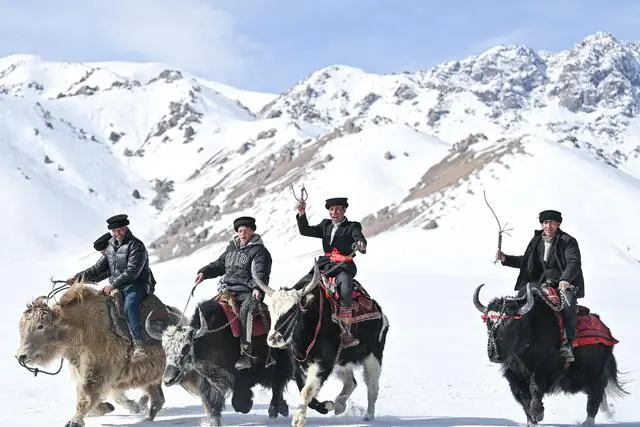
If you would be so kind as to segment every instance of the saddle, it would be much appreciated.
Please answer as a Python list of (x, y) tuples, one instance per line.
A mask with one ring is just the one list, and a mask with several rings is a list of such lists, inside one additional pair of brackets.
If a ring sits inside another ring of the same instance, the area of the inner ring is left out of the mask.
[[(364, 321), (378, 319), (382, 318), (382, 314), (379, 306), (375, 300), (371, 298), (360, 282), (353, 279), (354, 288), (352, 293), (353, 309), (352, 324), (356, 324)], [(327, 298), (331, 303), (332, 309), (332, 320), (336, 323), (340, 323), (337, 315), (338, 311), (340, 295), (339, 290), (336, 285), (336, 277), (323, 277), (322, 288)]]
[[(124, 298), (121, 292), (117, 291), (110, 296), (106, 298), (106, 303), (110, 321), (110, 328), (113, 333), (133, 344), (133, 339), (127, 321), (127, 317), (124, 308)], [(162, 322), (168, 317), (170, 310), (155, 294), (148, 294), (142, 301), (140, 307), (141, 331), (142, 331), (143, 341), (147, 345), (161, 346), (161, 341), (153, 338), (148, 334), (144, 326), (146, 317), (153, 311), (152, 322)]]
[[(576, 339), (571, 343), (573, 347), (595, 344), (603, 344), (607, 346), (613, 346), (620, 342), (614, 338), (610, 330), (597, 314), (591, 313), (589, 308), (585, 306), (577, 304), (576, 307), (577, 312), (576, 333)], [(549, 286), (542, 286), (541, 290), (549, 301), (559, 305), (561, 302), (559, 293), (556, 288)], [(564, 320), (561, 312), (554, 312), (560, 328), (560, 342), (563, 342), (566, 336), (564, 325)]]
[[(221, 291), (214, 298), (220, 305), (229, 323), (230, 328), (234, 337), (239, 338), (241, 333), (240, 312), (240, 308), (233, 294), (226, 291)], [(260, 302), (257, 307), (252, 313), (252, 337), (262, 336), (268, 333), (271, 325), (271, 318), (267, 307), (264, 302)]]

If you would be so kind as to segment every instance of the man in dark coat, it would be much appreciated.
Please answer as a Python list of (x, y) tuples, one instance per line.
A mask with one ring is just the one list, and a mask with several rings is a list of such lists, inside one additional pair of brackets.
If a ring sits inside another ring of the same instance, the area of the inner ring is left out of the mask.
[(351, 333), (351, 325), (353, 310), (352, 303), (353, 279), (357, 272), (352, 253), (355, 248), (362, 253), (366, 252), (367, 242), (362, 232), (362, 227), (359, 222), (349, 221), (345, 215), (348, 204), (347, 198), (330, 198), (325, 201), (325, 207), (329, 212), (330, 218), (322, 220), (319, 224), (310, 227), (306, 214), (306, 203), (302, 200), (298, 205), (297, 222), (300, 234), (304, 236), (322, 239), (324, 255), (319, 258), (318, 263), (321, 270), (326, 271), (336, 267), (326, 276), (335, 278), (340, 297), (338, 315), (344, 326), (341, 338), (342, 345), (346, 348), (358, 345), (360, 341)]
[[(236, 370), (249, 369), (251, 365), (251, 346), (253, 314), (258, 310), (264, 294), (253, 280), (251, 272), (252, 263), (254, 263), (257, 277), (264, 283), (268, 285), (272, 266), (272, 259), (259, 234), (255, 233), (257, 223), (253, 217), (244, 216), (235, 219), (233, 225), (237, 235), (231, 240), (224, 253), (216, 260), (198, 270), (195, 281), (196, 285), (207, 279), (223, 276), (218, 290), (230, 292), (240, 306), (241, 342), (241, 356), (235, 364)], [(275, 362), (270, 352), (266, 366), (269, 366)]]
[(529, 281), (537, 283), (549, 282), (564, 290), (567, 300), (562, 311), (566, 333), (566, 338), (561, 347), (561, 352), (569, 364), (574, 361), (571, 344), (576, 337), (576, 309), (577, 299), (585, 296), (583, 273), (581, 267), (581, 255), (577, 240), (559, 228), (562, 221), (562, 216), (560, 212), (553, 210), (546, 210), (539, 213), (539, 220), (542, 226), (542, 230), (536, 230), (523, 255), (519, 256), (506, 255), (499, 251), (497, 257), (503, 265), (520, 269), (514, 290), (521, 291)]
[[(132, 234), (128, 226), (130, 222), (126, 214), (120, 214), (107, 219), (107, 226), (113, 237), (109, 241), (104, 253), (95, 265), (79, 273), (77, 273), (87, 281), (94, 281), (104, 275), (108, 274), (109, 284), (103, 288), (103, 293), (108, 296), (116, 289), (120, 291), (124, 300), (124, 307), (128, 323), (134, 342), (133, 358), (138, 359), (146, 356), (143, 346), (143, 338), (141, 330), (140, 311), (140, 304), (147, 295), (148, 284), (151, 282), (148, 258), (148, 253), (144, 244)], [(76, 274), (66, 281), (71, 283), (76, 281)]]

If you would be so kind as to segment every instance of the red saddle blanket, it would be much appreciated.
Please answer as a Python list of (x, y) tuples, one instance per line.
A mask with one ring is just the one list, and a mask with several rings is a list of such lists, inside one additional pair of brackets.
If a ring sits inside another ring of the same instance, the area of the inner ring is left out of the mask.
[[(360, 283), (354, 280), (354, 289), (352, 293), (353, 309), (352, 322), (353, 324), (368, 320), (379, 319), (383, 316), (382, 315), (378, 306), (375, 302), (364, 289)], [(325, 286), (323, 283), (323, 288), (326, 296), (332, 304), (332, 309), (335, 316), (338, 309), (340, 295), (338, 289), (336, 288), (335, 277), (329, 277)]]
[[(239, 317), (239, 308), (232, 296), (229, 294), (223, 293), (225, 294), (219, 294), (216, 298), (222, 309), (229, 323), (230, 328), (234, 337), (240, 337), (241, 329), (241, 325)], [(257, 310), (253, 313), (252, 320), (252, 337), (262, 336), (268, 333), (270, 328), (271, 322), (270, 316), (268, 310), (264, 304), (260, 303)]]
[[(576, 305), (577, 314), (576, 333), (576, 338), (572, 344), (573, 347), (600, 343), (609, 346), (613, 346), (620, 341), (614, 338), (610, 330), (600, 318), (597, 314), (590, 313), (590, 309), (585, 306)], [(560, 304), (560, 296), (556, 289), (545, 285), (542, 289), (551, 302), (555, 304)], [(561, 332), (561, 343), (565, 338), (565, 331), (563, 318), (561, 312), (556, 312), (556, 314)]]

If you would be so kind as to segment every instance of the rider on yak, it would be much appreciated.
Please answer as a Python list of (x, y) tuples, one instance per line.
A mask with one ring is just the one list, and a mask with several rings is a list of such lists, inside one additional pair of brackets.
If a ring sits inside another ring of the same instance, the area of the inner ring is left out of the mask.
[(328, 198), (325, 203), (325, 207), (329, 212), (329, 219), (324, 219), (318, 224), (313, 226), (309, 225), (306, 213), (306, 203), (304, 199), (300, 199), (297, 208), (298, 212), (296, 216), (298, 228), (301, 235), (322, 239), (324, 255), (319, 257), (318, 264), (320, 269), (328, 273), (327, 277), (334, 277), (339, 290), (340, 299), (338, 313), (339, 318), (344, 326), (341, 337), (341, 342), (344, 348), (352, 347), (359, 344), (359, 340), (352, 334), (351, 325), (353, 310), (352, 292), (354, 287), (353, 279), (357, 271), (353, 258), (356, 255), (351, 253), (354, 247), (364, 255), (366, 251), (367, 242), (362, 232), (362, 227), (359, 222), (349, 221), (345, 215), (348, 204), (347, 198)]
[(518, 268), (520, 272), (515, 285), (515, 290), (522, 291), (528, 282), (547, 283), (564, 291), (566, 298), (566, 304), (562, 312), (566, 334), (560, 349), (568, 364), (573, 362), (572, 342), (576, 339), (577, 303), (576, 299), (584, 297), (584, 280), (581, 265), (581, 255), (577, 240), (559, 228), (563, 218), (561, 213), (555, 210), (546, 210), (539, 213), (539, 219), (542, 229), (534, 231), (534, 235), (522, 256), (507, 255), (499, 251), (496, 256), (504, 266)]

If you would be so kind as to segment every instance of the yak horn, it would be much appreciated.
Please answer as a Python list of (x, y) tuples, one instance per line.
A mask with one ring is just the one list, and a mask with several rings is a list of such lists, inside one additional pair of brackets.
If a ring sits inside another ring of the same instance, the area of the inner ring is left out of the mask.
[(313, 277), (309, 283), (305, 285), (303, 289), (299, 291), (298, 292), (300, 297), (304, 296), (310, 292), (315, 288), (317, 284), (319, 284), (321, 279), (320, 274), (319, 268), (317, 263), (314, 263), (314, 267), (313, 271), (314, 271)]
[(527, 300), (526, 304), (518, 310), (518, 314), (522, 316), (523, 315), (527, 314), (533, 307), (535, 300), (534, 302), (534, 298), (530, 285), (530, 283), (527, 283), (526, 288), (526, 292)]
[(251, 264), (251, 273), (253, 280), (258, 286), (266, 295), (271, 296), (275, 291), (259, 279), (256, 272), (255, 267), (255, 260), (253, 260)]
[(473, 296), (473, 301), (474, 305), (478, 310), (484, 314), (486, 314), (488, 310), (480, 301), (479, 298), (480, 289), (484, 286), (484, 284), (480, 284), (475, 290)]
[(200, 322), (200, 326), (199, 328), (194, 335), (194, 339), (198, 338), (202, 336), (203, 336), (209, 332), (208, 325), (205, 317), (200, 307), (197, 308), (197, 309), (199, 316)]
[(151, 323), (151, 319), (153, 314), (153, 309), (148, 315), (145, 321), (145, 328), (149, 336), (156, 340), (162, 340), (163, 328)]

